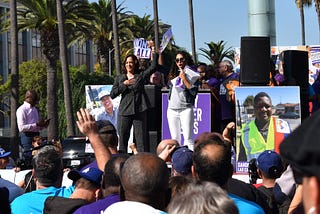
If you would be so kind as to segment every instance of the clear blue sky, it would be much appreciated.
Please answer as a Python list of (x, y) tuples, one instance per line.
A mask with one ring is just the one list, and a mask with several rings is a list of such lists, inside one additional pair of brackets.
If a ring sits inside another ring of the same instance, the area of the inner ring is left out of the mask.
[[(240, 42), (241, 36), (248, 36), (248, 0), (193, 0), (194, 18), (196, 45), (196, 51), (199, 52), (200, 47), (207, 48), (205, 42), (216, 42), (222, 40), (227, 41), (227, 47), (240, 47)], [(189, 16), (188, 0), (158, 0), (158, 12), (159, 20), (165, 23), (172, 25), (172, 29), (176, 44), (186, 49), (191, 52), (191, 42)], [(282, 46), (301, 45), (301, 33), (300, 16), (294, 0), (275, 0), (276, 24), (277, 45)], [(319, 44), (319, 33), (316, 10), (314, 6), (305, 9), (306, 40), (306, 44), (313, 45)], [(153, 19), (153, 0), (125, 0), (121, 1), (117, 0), (117, 4), (123, 3), (127, 10), (131, 11), (141, 17), (145, 14), (150, 14)]]

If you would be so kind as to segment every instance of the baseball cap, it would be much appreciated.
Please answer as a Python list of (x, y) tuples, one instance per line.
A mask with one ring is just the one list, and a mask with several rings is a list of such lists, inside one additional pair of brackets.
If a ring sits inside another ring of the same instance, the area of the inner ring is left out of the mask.
[(103, 172), (100, 170), (94, 167), (87, 167), (89, 168), (85, 168), (80, 171), (76, 170), (71, 170), (68, 174), (68, 178), (72, 179), (70, 180), (76, 181), (81, 178), (84, 178), (98, 185), (102, 184), (101, 183), (102, 177)]
[(106, 90), (103, 90), (99, 92), (98, 97), (100, 100), (105, 96), (110, 96), (110, 92)]
[(192, 156), (193, 156), (193, 152), (189, 149), (186, 147), (179, 147), (181, 148), (176, 149), (172, 155), (172, 160), (173, 169), (179, 173), (185, 175), (191, 173), (191, 167), (193, 163)]
[(273, 167), (274, 167), (280, 171), (282, 170), (282, 161), (280, 157), (276, 152), (270, 150), (266, 150), (260, 154), (257, 159), (257, 167), (263, 172), (267, 174), (269, 174), (269, 170)]
[(3, 158), (8, 156), (12, 153), (11, 152), (7, 152), (2, 148), (0, 148), (0, 158)]

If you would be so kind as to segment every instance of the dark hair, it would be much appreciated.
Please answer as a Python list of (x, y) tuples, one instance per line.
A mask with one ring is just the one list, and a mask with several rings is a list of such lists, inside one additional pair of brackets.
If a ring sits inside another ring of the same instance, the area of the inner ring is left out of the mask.
[(271, 99), (269, 95), (267, 93), (263, 92), (259, 92), (259, 93), (255, 95), (254, 100), (254, 104), (257, 104), (259, 99), (262, 97), (268, 97), (271, 102)]
[[(195, 65), (193, 60), (190, 54), (187, 52), (183, 50), (181, 50), (177, 52), (175, 56), (178, 56), (176, 55), (181, 54), (186, 61), (186, 65), (190, 66), (194, 66)], [(179, 70), (175, 62), (175, 61), (173, 62), (168, 75), (168, 81), (170, 81), (179, 75)]]
[(33, 178), (32, 171), (28, 172), (25, 176), (24, 181), (25, 185), (26, 185), (24, 189), (25, 191), (25, 193), (30, 192), (34, 190), (36, 190), (36, 186), (35, 182)]
[(118, 145), (118, 136), (116, 130), (116, 129), (113, 124), (109, 121), (100, 120), (100, 121), (97, 121), (97, 123), (99, 122), (100, 128), (98, 125), (99, 129), (99, 134), (103, 143), (106, 145), (104, 146), (115, 148), (115, 150)]
[(34, 157), (32, 163), (33, 161), (33, 166), (34, 170), (37, 180), (41, 185), (46, 186), (59, 186), (61, 181), (63, 165), (62, 164), (61, 154), (56, 150), (55, 146), (49, 145), (45, 145), (45, 146), (39, 149), (37, 154)]
[(104, 170), (104, 172), (102, 184), (102, 189), (104, 189), (108, 186), (111, 186), (118, 187), (121, 185), (120, 174), (120, 167), (121, 163), (124, 163), (130, 156), (127, 154), (118, 154), (120, 155), (112, 156), (111, 158), (106, 164)]
[(25, 99), (26, 101), (30, 101), (31, 100), (35, 102), (39, 99), (37, 94), (35, 90), (31, 89), (32, 90), (27, 90), (25, 95)]
[(125, 68), (126, 62), (126, 61), (130, 56), (133, 59), (134, 63), (134, 67), (135, 71), (134, 69), (135, 74), (136, 74), (140, 73), (139, 68), (139, 61), (137, 57), (133, 54), (128, 54), (130, 55), (127, 55), (123, 61), (122, 66), (122, 71), (125, 75), (127, 73), (126, 66)]
[[(219, 133), (205, 133), (206, 137), (199, 141), (198, 139), (198, 143), (194, 150), (193, 157), (193, 164), (196, 172), (201, 182), (202, 181), (207, 181), (214, 182), (221, 186), (225, 185), (230, 175), (232, 169), (231, 160), (231, 149), (230, 144), (225, 143), (222, 137)], [(208, 146), (212, 146), (210, 145), (221, 147), (222, 151), (221, 154), (208, 154), (205, 150)]]

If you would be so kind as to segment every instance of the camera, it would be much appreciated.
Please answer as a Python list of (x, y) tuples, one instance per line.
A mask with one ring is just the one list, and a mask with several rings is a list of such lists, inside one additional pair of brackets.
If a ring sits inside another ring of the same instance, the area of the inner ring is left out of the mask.
[(250, 160), (249, 163), (248, 169), (249, 175), (249, 180), (250, 184), (256, 184), (257, 180), (258, 179), (260, 178), (258, 174), (257, 169), (256, 158), (254, 158)]

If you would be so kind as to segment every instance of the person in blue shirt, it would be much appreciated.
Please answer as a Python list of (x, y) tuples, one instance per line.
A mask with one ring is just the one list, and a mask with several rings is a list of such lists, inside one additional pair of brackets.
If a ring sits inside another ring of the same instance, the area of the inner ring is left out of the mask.
[(28, 213), (32, 213), (34, 214), (43, 212), (44, 204), (45, 201), (48, 196), (57, 196), (68, 197), (72, 194), (74, 190), (74, 186), (67, 187), (61, 187), (60, 188), (63, 174), (63, 168), (61, 156), (61, 152), (55, 146), (51, 145), (46, 145), (39, 149), (33, 160), (33, 175), (36, 182), (37, 190), (24, 194), (16, 198), (11, 204), (11, 208), (12, 214)]

